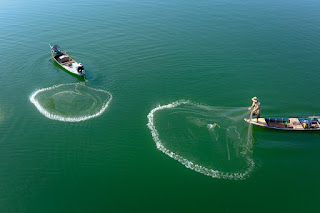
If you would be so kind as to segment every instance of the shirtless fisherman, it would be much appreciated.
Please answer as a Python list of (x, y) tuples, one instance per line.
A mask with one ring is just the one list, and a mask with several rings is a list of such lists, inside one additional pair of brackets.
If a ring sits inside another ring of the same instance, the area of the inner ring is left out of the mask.
[(261, 105), (257, 97), (253, 97), (252, 99), (253, 103), (251, 107), (248, 108), (248, 110), (252, 110), (250, 117), (250, 121), (252, 117), (252, 115), (256, 115), (257, 121), (256, 121), (258, 124), (258, 118), (260, 118), (261, 106)]

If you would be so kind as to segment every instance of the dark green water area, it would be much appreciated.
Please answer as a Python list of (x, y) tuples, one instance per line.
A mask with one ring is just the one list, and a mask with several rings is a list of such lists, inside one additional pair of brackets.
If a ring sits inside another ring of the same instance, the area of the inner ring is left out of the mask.
[[(250, 116), (247, 108), (252, 104), (251, 98), (257, 95), (262, 105), (261, 117), (279, 117), (320, 116), (320, 2), (315, 0), (306, 1), (300, 0), (130, 0), (47, 0), (0, 0), (0, 75), (0, 213), (85, 212), (290, 212), (320, 212), (320, 133), (277, 131), (249, 126), (243, 119)], [(50, 60), (49, 43), (58, 45), (86, 68), (86, 81), (71, 75)]]

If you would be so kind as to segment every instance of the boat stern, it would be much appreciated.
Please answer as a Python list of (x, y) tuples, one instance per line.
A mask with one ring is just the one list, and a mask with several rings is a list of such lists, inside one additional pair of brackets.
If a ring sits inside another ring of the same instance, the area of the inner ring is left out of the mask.
[(85, 76), (85, 70), (83, 65), (81, 64), (83, 63), (78, 63), (76, 66), (78, 67), (76, 68), (78, 73), (79, 73), (80, 76)]
[(258, 118), (258, 122), (256, 118), (252, 118), (250, 121), (250, 118), (244, 118), (244, 120), (248, 123), (253, 125), (262, 127), (266, 127), (268, 126), (264, 118)]

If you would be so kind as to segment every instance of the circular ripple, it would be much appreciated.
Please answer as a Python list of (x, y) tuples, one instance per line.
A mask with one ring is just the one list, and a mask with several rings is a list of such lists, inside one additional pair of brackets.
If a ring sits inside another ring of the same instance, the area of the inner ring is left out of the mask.
[(63, 84), (57, 85), (50, 87), (37, 90), (30, 95), (30, 100), (43, 115), (50, 119), (68, 122), (77, 122), (87, 120), (101, 115), (107, 108), (112, 99), (112, 95), (107, 91), (93, 88), (89, 87), (82, 83), (72, 83), (68, 84)]
[[(237, 117), (233, 115), (231, 117), (232, 112), (225, 112), (202, 105), (193, 103), (190, 101), (180, 100), (167, 105), (159, 106), (150, 111), (148, 115), (148, 125), (157, 148), (165, 154), (181, 163), (186, 167), (195, 171), (214, 178), (239, 180), (248, 177), (255, 167), (255, 163), (251, 157), (253, 141), (251, 135), (243, 136), (244, 127), (240, 132), (241, 126), (239, 121), (243, 119), (243, 113)], [(161, 123), (157, 122), (157, 129), (154, 118), (156, 111), (160, 117), (165, 117), (166, 121)], [(200, 160), (199, 154), (203, 154), (205, 160)], [(236, 163), (237, 169), (232, 168)], [(220, 122), (215, 124), (214, 119)], [(225, 121), (228, 116), (230, 121)], [(242, 160), (242, 165), (237, 162)], [(238, 122), (239, 125), (233, 125)], [(222, 159), (225, 162), (221, 163)], [(218, 119), (214, 116), (220, 117)]]

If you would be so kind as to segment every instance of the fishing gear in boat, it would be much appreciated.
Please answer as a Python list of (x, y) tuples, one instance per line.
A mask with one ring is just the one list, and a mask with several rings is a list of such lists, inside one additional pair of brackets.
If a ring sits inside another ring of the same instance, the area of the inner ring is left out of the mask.
[(85, 77), (85, 71), (84, 66), (76, 61), (69, 55), (57, 45), (53, 45), (53, 46), (49, 44), (49, 45), (51, 49), (52, 58), (64, 69), (70, 73), (75, 75), (78, 76), (86, 78)]
[(291, 118), (272, 117), (266, 118), (258, 118), (258, 121), (248, 119), (244, 119), (246, 122), (255, 126), (279, 130), (283, 130), (304, 131), (319, 131), (320, 129), (320, 125), (319, 121), (320, 121), (317, 117), (311, 117)]

